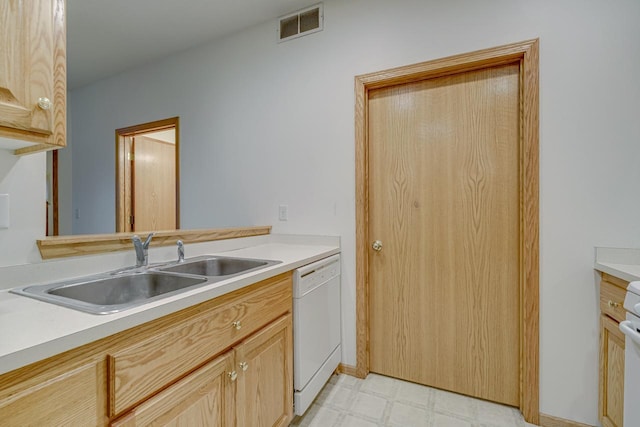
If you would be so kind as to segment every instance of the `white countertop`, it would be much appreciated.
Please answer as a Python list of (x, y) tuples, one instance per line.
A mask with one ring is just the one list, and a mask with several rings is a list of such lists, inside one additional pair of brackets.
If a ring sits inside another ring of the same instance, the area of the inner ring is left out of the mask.
[[(0, 374), (4, 373), (144, 323), (257, 282), (340, 252), (339, 238), (293, 238), (287, 239), (270, 237), (257, 240), (262, 243), (222, 252), (208, 250), (216, 247), (215, 243), (194, 245), (192, 253), (189, 246), (185, 246), (187, 257), (207, 254), (278, 260), (282, 263), (192, 290), (114, 314), (104, 315), (94, 315), (25, 297), (12, 294), (5, 290), (0, 291)], [(13, 283), (22, 284), (25, 280), (17, 271), (11, 271)], [(51, 262), (51, 266), (36, 265), (34, 269), (58, 271), (60, 267)], [(22, 272), (29, 272), (29, 266), (22, 266)], [(65, 261), (68, 270), (71, 261)], [(54, 280), (60, 279), (59, 273)]]
[(596, 247), (596, 256), (594, 268), (597, 270), (630, 282), (640, 280), (640, 249), (622, 248), (610, 248)]

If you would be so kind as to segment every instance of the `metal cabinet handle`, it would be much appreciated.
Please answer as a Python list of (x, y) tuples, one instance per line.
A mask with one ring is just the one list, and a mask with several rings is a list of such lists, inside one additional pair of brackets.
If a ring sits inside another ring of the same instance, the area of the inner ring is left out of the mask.
[(38, 99), (38, 106), (43, 110), (48, 110), (51, 108), (52, 104), (50, 100), (46, 97), (41, 97), (39, 98)]
[(619, 307), (620, 305), (621, 304), (617, 302), (613, 302), (612, 300), (609, 300), (608, 303), (609, 307), (614, 308), (614, 309)]
[(234, 321), (232, 324), (232, 325), (236, 330), (240, 330), (242, 326), (241, 323), (241, 321)]
[(237, 373), (234, 369), (234, 371), (230, 372), (227, 374), (229, 378), (231, 381), (235, 381), (237, 378)]
[(248, 363), (246, 362), (240, 362), (239, 365), (242, 369), (244, 371), (246, 371), (248, 368)]
[(372, 248), (377, 252), (379, 252), (381, 251), (383, 246), (381, 241), (379, 240), (375, 240), (372, 244)]

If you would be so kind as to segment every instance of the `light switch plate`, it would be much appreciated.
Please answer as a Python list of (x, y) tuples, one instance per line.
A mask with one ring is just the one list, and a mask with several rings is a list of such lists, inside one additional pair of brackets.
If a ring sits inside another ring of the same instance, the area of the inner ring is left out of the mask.
[(0, 229), (4, 229), (9, 228), (10, 223), (9, 218), (9, 194), (0, 194)]
[(279, 205), (278, 212), (279, 215), (278, 216), (280, 221), (287, 221), (288, 219), (288, 205)]

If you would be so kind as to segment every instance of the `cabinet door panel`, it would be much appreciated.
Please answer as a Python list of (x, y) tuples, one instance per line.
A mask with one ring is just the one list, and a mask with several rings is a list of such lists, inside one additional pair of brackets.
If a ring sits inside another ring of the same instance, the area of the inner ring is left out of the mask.
[[(207, 311), (156, 333), (148, 338), (109, 355), (110, 401), (110, 416), (118, 416), (146, 398), (218, 354), (291, 309), (291, 275), (286, 274), (272, 278), (264, 282), (266, 286), (247, 294), (243, 294), (231, 302)], [(234, 322), (240, 322), (239, 327), (234, 327)]]
[[(52, 147), (56, 148), (66, 146), (66, 43), (65, 0), (2, 0), (0, 4), (0, 82), (0, 137), (5, 137), (11, 140), (24, 140), (28, 143), (8, 144), (13, 147), (22, 147), (15, 152), (21, 154), (35, 152)], [(29, 143), (43, 144), (29, 147)]]
[(237, 419), (239, 427), (260, 427), (287, 426), (293, 417), (292, 345), (292, 315), (287, 314), (268, 326), (245, 341), (236, 348), (236, 369), (238, 373), (237, 396)]
[(0, 125), (8, 127), (36, 132), (51, 133), (52, 127), (52, 113), (38, 107), (37, 102), (39, 97), (53, 98), (53, 2), (49, 0), (34, 0), (30, 2), (16, 0), (0, 1), (0, 16), (2, 20), (0, 31), (3, 42), (0, 47)]
[(113, 427), (125, 427), (157, 425), (180, 427), (197, 426), (214, 426), (225, 427), (233, 425), (234, 389), (235, 383), (229, 379), (227, 373), (233, 369), (232, 352), (229, 352), (204, 366), (148, 400), (120, 419), (112, 423)]
[(106, 384), (104, 363), (92, 363), (70, 371), (56, 377), (45, 380), (41, 383), (11, 395), (0, 402), (0, 424), (5, 427), (14, 426), (61, 426), (104, 425), (106, 421), (106, 411), (104, 407)]
[(600, 417), (604, 427), (623, 427), (624, 378), (624, 359), (625, 345), (624, 336), (618, 327), (618, 323), (605, 315), (601, 315), (601, 322), (600, 382)]

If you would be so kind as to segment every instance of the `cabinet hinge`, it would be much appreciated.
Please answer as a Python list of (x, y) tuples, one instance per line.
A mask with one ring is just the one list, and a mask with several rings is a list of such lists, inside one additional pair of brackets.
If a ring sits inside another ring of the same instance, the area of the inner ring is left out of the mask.
[(130, 153), (132, 152), (128, 153), (127, 152), (127, 157), (128, 161), (133, 161), (135, 160), (135, 156), (134, 153)]
[(134, 216), (132, 215), (130, 215), (129, 219), (129, 223), (130, 225), (134, 225)]

